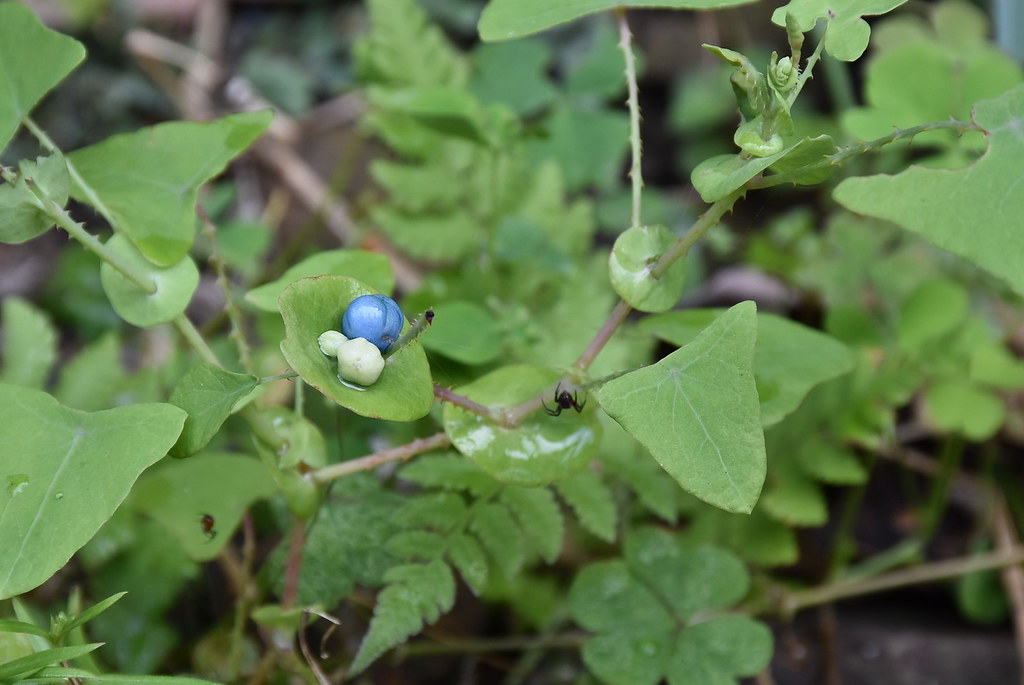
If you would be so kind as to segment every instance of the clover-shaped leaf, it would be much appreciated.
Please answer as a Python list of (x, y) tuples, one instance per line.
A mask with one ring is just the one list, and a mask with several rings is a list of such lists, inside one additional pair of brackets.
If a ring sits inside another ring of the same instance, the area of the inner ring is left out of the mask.
[(283, 291), (278, 302), (285, 323), (286, 337), (280, 346), (284, 357), (302, 379), (336, 402), (361, 415), (397, 421), (412, 421), (427, 414), (433, 402), (432, 380), (425, 354), (417, 341), (413, 341), (388, 357), (386, 366), (377, 382), (365, 389), (342, 381), (338, 375), (337, 360), (324, 354), (319, 347), (318, 337), (327, 330), (340, 330), (342, 317), (349, 304), (357, 297), (376, 293), (368, 285), (349, 277), (328, 275), (298, 280)]
[(743, 564), (728, 552), (709, 545), (683, 545), (675, 535), (653, 528), (640, 528), (626, 540), (624, 559), (590, 564), (579, 573), (570, 589), (569, 606), (573, 618), (583, 627), (595, 633), (583, 646), (583, 659), (593, 673), (606, 682), (655, 683), (666, 678), (673, 685), (704, 683), (733, 683), (738, 676), (751, 675), (763, 668), (771, 656), (772, 640), (767, 627), (747, 617), (727, 614), (708, 619), (700, 617), (706, 612), (728, 608), (745, 596), (750, 582)]
[(775, 10), (771, 20), (777, 25), (785, 27), (787, 13), (792, 14), (802, 31), (807, 32), (811, 30), (819, 19), (829, 19), (828, 28), (824, 38), (825, 42), (824, 49), (835, 58), (844, 61), (853, 61), (859, 58), (867, 48), (871, 30), (863, 16), (884, 14), (903, 4), (907, 0), (791, 0), (789, 3)]
[[(448, 404), (444, 411), (444, 426), (455, 447), (493, 477), (507, 483), (524, 486), (541, 486), (569, 477), (582, 469), (595, 454), (600, 435), (600, 426), (589, 407), (580, 413), (567, 409), (557, 417), (538, 410), (515, 428), (505, 428), (481, 416)], [(458, 387), (457, 391), (478, 403), (490, 406), (513, 406), (549, 389), (557, 381), (558, 373), (526, 365), (519, 365), (500, 368), (466, 385)]]
[(1020, 232), (1021, 218), (1024, 214), (1024, 175), (1020, 163), (1024, 150), (1024, 88), (1022, 84), (993, 99), (979, 102), (974, 109), (974, 121), (987, 132), (989, 143), (988, 151), (970, 166), (955, 170), (912, 167), (894, 176), (882, 175), (845, 179), (835, 190), (833, 196), (840, 204), (855, 212), (892, 221), (923, 236), (938, 247), (963, 257), (1005, 280), (1019, 292), (1024, 293), (1024, 274), (1019, 256), (1024, 253), (1024, 235)]

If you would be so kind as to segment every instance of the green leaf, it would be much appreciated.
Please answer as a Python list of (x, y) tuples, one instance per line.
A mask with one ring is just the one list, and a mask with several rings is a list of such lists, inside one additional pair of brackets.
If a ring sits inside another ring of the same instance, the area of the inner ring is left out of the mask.
[[(182, 546), (189, 558), (199, 561), (215, 558), (230, 540), (243, 515), (254, 501), (267, 498), (276, 492), (273, 480), (264, 464), (257, 459), (243, 455), (210, 452), (185, 461), (165, 461), (141, 477), (133, 493), (133, 506), (161, 524)], [(213, 517), (216, 536), (211, 539), (204, 533), (201, 520), (205, 514)]]
[(624, 634), (599, 634), (589, 639), (584, 643), (581, 651), (584, 662), (589, 670), (607, 683), (630, 683), (634, 685), (655, 685), (663, 680), (662, 675), (665, 671), (672, 649), (671, 635), (667, 633), (650, 634), (645, 632)]
[(564, 533), (564, 521), (562, 513), (551, 491), (544, 488), (523, 488), (511, 486), (502, 489), (501, 500), (513, 513), (521, 529), (532, 542), (546, 563), (554, 563), (562, 549)]
[[(624, 56), (619, 43), (620, 39), (614, 22), (610, 13), (601, 19), (607, 20), (594, 22), (590, 29), (585, 53), (574, 58), (570, 57), (565, 65), (564, 82), (565, 94), (573, 98), (607, 101), (625, 94), (627, 86), (624, 64)], [(637, 74), (642, 76), (644, 69), (644, 54), (633, 48)]]
[(1017, 132), (1024, 123), (1024, 83), (994, 99), (980, 102), (974, 108), (974, 120), (989, 133), (989, 147), (986, 153), (969, 167), (954, 170), (913, 167), (895, 176), (881, 175), (843, 180), (832, 194), (839, 203), (853, 211), (895, 222), (909, 230), (918, 233), (937, 246), (967, 259), (1006, 281), (1019, 292), (1024, 292), (1024, 274), (1015, 255), (1024, 248), (1024, 238), (1019, 230), (1018, 218), (1024, 214), (1024, 193), (1019, 192), (1019, 161), (1024, 152), (1024, 139)]
[(474, 251), (482, 238), (479, 223), (463, 208), (456, 208), (440, 213), (411, 213), (386, 205), (379, 205), (371, 210), (371, 217), (398, 246), (418, 258), (436, 260), (456, 260)]
[(901, 306), (897, 334), (900, 345), (903, 349), (913, 352), (920, 350), (926, 343), (934, 341), (958, 329), (968, 314), (969, 297), (965, 289), (953, 281), (946, 279), (935, 279), (921, 283)]
[(824, 495), (818, 485), (794, 467), (772, 469), (774, 478), (761, 499), (761, 505), (770, 516), (791, 526), (815, 527), (823, 525), (828, 519), (828, 510)]
[(464, 526), (468, 518), (468, 509), (462, 496), (448, 492), (438, 492), (412, 497), (395, 517), (396, 522), (403, 525), (428, 528), (447, 533), (460, 529)]
[(641, 501), (645, 507), (669, 523), (675, 523), (677, 518), (679, 488), (675, 481), (653, 460), (642, 458), (642, 448), (639, 443), (615, 422), (606, 416), (602, 423), (604, 433), (599, 458), (606, 472), (613, 475), (627, 485)]
[(151, 280), (155, 285), (156, 291), (149, 294), (108, 263), (103, 264), (100, 271), (103, 288), (116, 312), (127, 322), (140, 327), (150, 327), (171, 321), (184, 312), (199, 282), (199, 273), (194, 261), (187, 255), (171, 266), (158, 266), (151, 262), (124, 235), (116, 234), (105, 243), (105, 248), (116, 254), (139, 274)]
[(460, 184), (452, 183), (449, 174), (452, 168), (452, 160), (446, 157), (433, 157), (420, 163), (402, 163), (387, 159), (376, 159), (371, 165), (370, 170), (374, 180), (386, 189), (391, 197), (391, 202), (401, 209), (413, 214), (435, 213), (454, 209), (461, 202), (465, 188)]
[(0, 152), (5, 148), (19, 127), (22, 117), (26, 116), (40, 99), (71, 72), (85, 57), (85, 49), (77, 40), (46, 28), (27, 7), (17, 2), (2, 2), (0, 6), (0, 91), (5, 94), (0, 100)]
[(862, 485), (868, 479), (868, 472), (855, 454), (840, 443), (818, 439), (812, 439), (798, 448), (797, 458), (804, 472), (825, 483), (840, 485)]
[(489, 311), (478, 305), (468, 301), (454, 300), (432, 307), (435, 314), (433, 323), (418, 337), (424, 348), (463, 363), (472, 365), (483, 364), (493, 360), (500, 354), (504, 340), (503, 329), (499, 322)]
[(72, 554), (89, 540), (123, 500), (140, 473), (164, 455), (179, 435), (186, 415), (178, 408), (164, 404), (139, 404), (88, 414), (62, 407), (51, 397), (38, 391), (0, 384), (0, 444), (4, 445), (6, 485), (0, 489), (0, 508), (5, 522), (0, 531), (0, 548), (8, 551), (0, 557), (0, 598), (10, 597), (36, 587), (65, 564)]
[[(576, 473), (588, 463), (595, 452), (600, 435), (600, 427), (592, 412), (564, 412), (555, 418), (542, 411), (534, 412), (515, 428), (505, 428), (484, 417), (452, 405), (446, 405), (443, 414), (445, 430), (456, 448), (494, 478), (509, 484), (531, 487), (549, 484)], [(500, 368), (456, 390), (476, 402), (488, 406), (513, 406), (541, 393), (547, 394), (558, 377), (556, 373), (530, 366), (521, 365)]]
[(341, 249), (316, 253), (291, 267), (280, 277), (274, 281), (259, 286), (247, 292), (244, 298), (263, 311), (277, 312), (279, 296), (287, 286), (302, 278), (330, 275), (348, 276), (360, 281), (382, 293), (389, 294), (393, 291), (395, 283), (388, 258), (383, 254), (361, 250), (349, 250)]
[(442, 535), (433, 531), (417, 530), (402, 531), (388, 539), (385, 545), (388, 552), (404, 560), (411, 560), (432, 561), (439, 558), (445, 552), (446, 542)]
[(62, 632), (66, 634), (96, 617), (118, 601), (127, 593), (123, 591), (110, 596), (93, 605), (84, 611), (76, 615), (63, 626)]
[(593, 13), (611, 10), (618, 7), (686, 9), (711, 9), (729, 7), (748, 3), (753, 0), (580, 0), (570, 3), (553, 3), (548, 0), (491, 0), (482, 14), (478, 29), (482, 40), (487, 42), (513, 39), (548, 29), (555, 26)]
[(925, 406), (927, 415), (938, 428), (944, 431), (960, 434), (973, 441), (984, 441), (994, 436), (1006, 418), (1006, 408), (997, 396), (968, 380), (956, 378), (938, 381), (929, 386), (925, 393)]
[(501, 488), (499, 483), (483, 471), (471, 460), (459, 454), (451, 453), (450, 454), (428, 455), (420, 457), (410, 464), (402, 468), (399, 473), (400, 477), (427, 487), (434, 487), (467, 491), (477, 497), (487, 497)]
[(419, 343), (415, 340), (387, 358), (387, 364), (378, 381), (366, 389), (342, 382), (338, 375), (336, 360), (323, 354), (317, 342), (318, 336), (328, 330), (340, 330), (342, 315), (352, 301), (361, 295), (377, 293), (374, 289), (352, 278), (344, 276), (322, 276), (296, 281), (282, 292), (279, 303), (286, 330), (286, 338), (281, 344), (282, 353), (291, 366), (306, 382), (337, 403), (360, 415), (396, 421), (411, 421), (426, 415), (433, 404), (433, 386), (426, 357)]
[(573, 582), (569, 595), (569, 609), (574, 620), (581, 626), (593, 632), (619, 634), (637, 631), (650, 635), (673, 630), (674, 620), (659, 597), (635, 577), (630, 567), (624, 560), (590, 563), (579, 572)]
[(607, 542), (614, 542), (616, 534), (617, 511), (611, 490), (595, 472), (588, 470), (584, 470), (574, 476), (555, 483), (559, 493), (572, 508), (577, 518), (584, 527), (599, 538)]
[(474, 536), (462, 533), (458, 533), (450, 538), (447, 553), (449, 559), (475, 595), (479, 595), (486, 590), (489, 573), (489, 567), (484, 549)]
[[(22, 160), (19, 165), (18, 178), (14, 185), (6, 184), (0, 186), (0, 242), (21, 243), (40, 235), (54, 225), (53, 219), (36, 206), (38, 192), (61, 207), (66, 204), (70, 188), (70, 178), (65, 160), (58, 151), (46, 157), (38, 157), (36, 161)], [(27, 184), (31, 179), (34, 189)]]
[(33, 624), (21, 621), (10, 620), (0, 620), (0, 632), (7, 632), (33, 635), (38, 637), (49, 638), (50, 634), (49, 632)]
[(811, 30), (819, 19), (828, 19), (828, 28), (825, 34), (825, 51), (837, 59), (849, 62), (854, 61), (861, 56), (867, 47), (870, 35), (870, 26), (861, 16), (884, 14), (903, 4), (907, 0), (793, 0), (773, 12), (772, 20), (776, 25), (786, 27), (786, 14), (792, 14), (800, 30), (805, 33)]
[(748, 574), (741, 561), (730, 553), (712, 545), (681, 546), (676, 536), (666, 531), (651, 527), (642, 527), (630, 534), (625, 541), (625, 559), (633, 575), (656, 593), (677, 618), (687, 621), (701, 611), (729, 607), (745, 597), (749, 588)]
[[(718, 155), (701, 162), (692, 172), (691, 181), (705, 202), (711, 203), (742, 187), (747, 182), (770, 167), (775, 167), (781, 164), (779, 171), (791, 171), (790, 167), (783, 163), (791, 156), (806, 165), (836, 151), (831, 136), (822, 135), (811, 138), (805, 138), (775, 154), (763, 157), (754, 157), (746, 158), (740, 155)], [(807, 174), (793, 179), (793, 183), (814, 184), (824, 179), (819, 173)]]
[(756, 502), (765, 476), (766, 460), (753, 367), (757, 322), (755, 304), (749, 301), (735, 306), (719, 317), (694, 340), (654, 365), (627, 374), (604, 385), (598, 393), (600, 404), (616, 421), (641, 442), (669, 474), (685, 489), (711, 504), (730, 511), (749, 513)]
[(1001, 343), (992, 343), (976, 347), (971, 353), (969, 378), (973, 380), (1000, 389), (1016, 389), (1024, 387), (1024, 363), (1016, 357)]
[(743, 560), (764, 567), (793, 565), (799, 558), (799, 549), (796, 536), (791, 528), (765, 514), (762, 507), (756, 507), (750, 515), (734, 514), (700, 504), (699, 511), (691, 513), (691, 525), (687, 532), (687, 539), (699, 542), (723, 545)]
[(424, 564), (409, 564), (389, 569), (386, 578), (390, 584), (379, 594), (370, 627), (347, 674), (351, 676), (362, 671), (385, 651), (398, 644), (419, 631), (425, 622), (432, 623), (443, 613), (451, 609), (455, 598), (455, 582), (449, 567), (439, 560)]
[(488, 104), (503, 104), (520, 116), (525, 117), (535, 113), (553, 100), (557, 92), (546, 74), (552, 55), (551, 48), (539, 40), (524, 40), (498, 44), (482, 44), (473, 51), (473, 68), (468, 90), (482, 102)]
[(618, 236), (609, 257), (609, 277), (615, 291), (634, 308), (646, 312), (661, 312), (671, 308), (678, 302), (684, 288), (686, 277), (686, 259), (679, 259), (659, 278), (655, 279), (650, 272), (656, 261), (675, 243), (676, 237), (662, 225), (651, 226), (631, 227)]
[(37, 389), (44, 387), (57, 356), (57, 332), (47, 315), (27, 301), (17, 297), (5, 297), (2, 302), (3, 346), (3, 371), (0, 377), (1, 382)]
[(113, 406), (116, 394), (122, 389), (126, 374), (120, 360), (120, 343), (118, 335), (114, 332), (109, 332), (97, 341), (86, 347), (61, 369), (59, 380), (53, 392), (55, 398), (65, 406), (82, 411), (95, 411)]
[(251, 375), (234, 373), (208, 363), (203, 363), (189, 370), (178, 383), (168, 401), (186, 411), (189, 415), (181, 435), (170, 452), (170, 456), (178, 458), (188, 457), (202, 449), (218, 431), (238, 401), (250, 393), (258, 384), (258, 379)]
[[(757, 315), (757, 336), (754, 355), (754, 373), (761, 406), (761, 421), (764, 426), (773, 425), (795, 410), (809, 391), (820, 383), (849, 371), (852, 367), (852, 357), (847, 347), (830, 336), (776, 315), (762, 313)], [(660, 338), (679, 346), (686, 345), (722, 311), (708, 309), (674, 312), (645, 319), (640, 325), (641, 330), (650, 331)]]
[(264, 110), (230, 115), (211, 122), (170, 122), (110, 137), (99, 143), (73, 152), (68, 157), (91, 192), (76, 183), (72, 193), (76, 200), (89, 204), (99, 201), (110, 213), (116, 223), (116, 230), (123, 232), (148, 260), (165, 268), (177, 264), (187, 255), (195, 236), (195, 207), (199, 187), (222, 172), (227, 164), (249, 146), (271, 123), (272, 111)]
[(477, 537), (506, 578), (514, 577), (521, 569), (525, 560), (525, 552), (523, 544), (523, 534), (517, 525), (508, 508), (502, 504), (492, 502), (479, 504), (473, 508), (470, 529)]
[(46, 666), (67, 661), (78, 658), (93, 651), (104, 643), (92, 643), (81, 645), (54, 648), (41, 651), (0, 664), (0, 682), (17, 682), (28, 678)]
[(617, 183), (619, 169), (627, 151), (629, 138), (628, 116), (623, 112), (600, 109), (592, 110), (568, 104), (557, 105), (544, 122), (547, 135), (543, 138), (530, 140), (527, 144), (527, 154), (535, 166), (549, 159), (556, 160), (564, 176), (566, 187), (571, 191), (578, 191), (589, 186), (609, 189)]
[(732, 685), (738, 676), (754, 676), (768, 665), (773, 651), (773, 640), (771, 631), (763, 624), (745, 616), (720, 616), (689, 627), (680, 633), (668, 670), (669, 685)]

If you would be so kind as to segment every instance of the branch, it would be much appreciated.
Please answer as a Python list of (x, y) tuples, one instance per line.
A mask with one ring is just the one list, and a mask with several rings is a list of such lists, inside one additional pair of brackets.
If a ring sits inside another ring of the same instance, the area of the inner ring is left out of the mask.
[(428, 437), (415, 440), (405, 445), (394, 448), (383, 450), (361, 458), (324, 467), (312, 472), (311, 477), (315, 483), (323, 484), (344, 476), (354, 473), (373, 469), (383, 464), (394, 461), (405, 461), (421, 453), (450, 446), (451, 442), (447, 435), (442, 432)]

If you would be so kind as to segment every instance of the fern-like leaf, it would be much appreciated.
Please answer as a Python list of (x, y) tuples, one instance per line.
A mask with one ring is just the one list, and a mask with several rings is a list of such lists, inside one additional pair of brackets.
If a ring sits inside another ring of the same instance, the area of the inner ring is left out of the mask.
[(479, 595), (486, 589), (489, 572), (489, 567), (485, 551), (476, 538), (469, 534), (459, 533), (450, 538), (447, 552), (448, 558), (461, 575), (474, 594)]
[(501, 487), (499, 483), (480, 469), (467, 458), (458, 454), (450, 453), (433, 456), (421, 457), (401, 470), (399, 474), (401, 478), (428, 487), (465, 491), (477, 497), (485, 497), (496, 493)]
[(525, 558), (523, 534), (506, 506), (494, 502), (477, 504), (473, 509), (473, 517), (470, 523), (470, 529), (479, 539), (483, 546), (506, 577), (512, 577), (522, 568)]
[(394, 567), (384, 576), (389, 585), (379, 594), (370, 627), (350, 668), (349, 674), (353, 675), (362, 671), (385, 651), (401, 643), (421, 630), (424, 622), (432, 623), (454, 606), (455, 586), (454, 578), (448, 565), (438, 559), (425, 564), (414, 563)]
[(561, 552), (564, 534), (564, 519), (560, 508), (551, 491), (545, 488), (529, 488), (510, 486), (501, 491), (500, 499), (512, 512), (526, 536), (533, 544), (542, 558), (552, 564)]
[(447, 544), (445, 540), (439, 533), (423, 530), (412, 530), (401, 532), (391, 537), (386, 544), (387, 551), (402, 559), (418, 559), (426, 561), (431, 561), (438, 558), (443, 554)]
[(468, 511), (463, 498), (459, 495), (447, 492), (437, 492), (412, 498), (402, 509), (396, 517), (397, 522), (404, 525), (427, 528), (443, 532), (449, 532), (460, 528), (466, 523)]
[(583, 527), (598, 537), (608, 542), (614, 541), (616, 534), (617, 513), (612, 493), (599, 476), (590, 470), (585, 470), (571, 478), (561, 481), (556, 484), (559, 493), (572, 508)]

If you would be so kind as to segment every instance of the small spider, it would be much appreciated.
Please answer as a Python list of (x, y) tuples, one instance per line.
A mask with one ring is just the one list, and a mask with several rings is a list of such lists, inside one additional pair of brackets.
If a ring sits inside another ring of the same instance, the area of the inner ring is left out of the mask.
[(575, 391), (571, 394), (566, 390), (561, 390), (560, 382), (556, 387), (555, 392), (555, 407), (551, 409), (542, 399), (542, 404), (545, 411), (552, 416), (558, 416), (565, 410), (570, 408), (575, 409), (578, 413), (582, 411), (586, 404), (586, 399), (581, 403), (578, 399), (578, 395)]
[(202, 514), (199, 520), (202, 528), (202, 532), (206, 535), (208, 539), (212, 541), (216, 537), (217, 533), (213, 528), (215, 524), (215, 520), (213, 516), (207, 513), (206, 514)]

